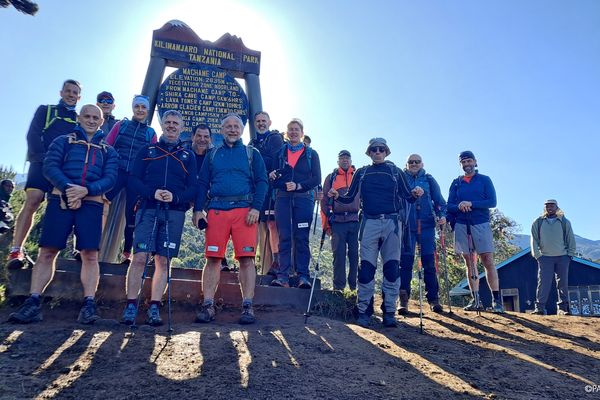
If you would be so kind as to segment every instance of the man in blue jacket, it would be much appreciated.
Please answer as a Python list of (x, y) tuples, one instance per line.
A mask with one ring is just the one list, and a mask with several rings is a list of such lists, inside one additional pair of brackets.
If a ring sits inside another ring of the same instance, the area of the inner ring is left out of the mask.
[[(240, 267), (239, 278), (242, 295), (242, 313), (240, 319), (240, 324), (250, 324), (256, 322), (252, 306), (256, 276), (254, 260), (256, 249), (259, 217), (268, 187), (267, 178), (264, 162), (259, 152), (253, 147), (243, 145), (241, 138), (243, 127), (241, 119), (235, 114), (229, 114), (222, 120), (221, 127), (224, 143), (210, 150), (202, 166), (199, 178), (199, 189), (194, 208), (194, 225), (198, 225), (200, 219), (206, 220), (207, 224), (205, 239), (206, 248), (205, 255), (207, 260), (202, 276), (203, 303), (196, 317), (196, 322), (208, 323), (214, 319), (216, 311), (214, 301), (215, 293), (220, 279), (221, 261), (225, 254), (228, 240), (231, 238)], [(204, 211), (209, 211), (207, 216)]]
[(58, 137), (50, 145), (44, 163), (43, 173), (53, 187), (48, 197), (48, 206), (44, 217), (38, 257), (32, 272), (31, 285), (31, 295), (17, 312), (11, 314), (9, 320), (18, 323), (28, 323), (42, 320), (40, 297), (53, 276), (58, 252), (66, 247), (67, 238), (74, 228), (76, 238), (76, 245), (82, 257), (81, 275), (84, 297), (84, 304), (79, 314), (78, 321), (83, 324), (91, 324), (100, 318), (97, 313), (94, 297), (99, 279), (98, 252), (102, 228), (103, 195), (115, 184), (117, 172), (117, 152), (104, 141), (104, 133), (98, 128), (103, 124), (102, 111), (95, 105), (89, 104), (82, 107), (78, 120), (79, 124), (72, 133)]
[(140, 149), (134, 160), (129, 180), (133, 193), (141, 199), (141, 204), (135, 216), (135, 226), (133, 242), (133, 259), (128, 270), (126, 286), (127, 304), (123, 313), (121, 322), (127, 325), (134, 324), (138, 311), (138, 295), (141, 288), (142, 275), (150, 253), (154, 254), (155, 271), (152, 280), (151, 301), (147, 313), (146, 324), (153, 326), (163, 325), (159, 309), (167, 284), (170, 257), (177, 257), (186, 213), (195, 197), (197, 188), (196, 158), (192, 151), (185, 148), (179, 138), (184, 126), (183, 117), (178, 111), (168, 110), (163, 114), (161, 124), (163, 132), (157, 144), (146, 145)]
[(455, 179), (451, 185), (448, 198), (448, 211), (455, 223), (454, 229), (455, 235), (455, 251), (464, 257), (469, 286), (473, 296), (471, 301), (464, 309), (468, 311), (476, 311), (483, 308), (479, 298), (479, 283), (477, 267), (477, 253), (485, 268), (487, 281), (493, 297), (492, 312), (497, 313), (504, 313), (499, 287), (498, 275), (494, 263), (494, 250), (493, 235), (490, 223), (490, 214), (489, 209), (496, 207), (496, 193), (491, 179), (487, 176), (477, 173), (477, 161), (472, 151), (462, 151), (459, 156), (459, 161), (465, 174)]
[(420, 186), (424, 191), (424, 195), (409, 207), (408, 221), (409, 235), (403, 242), (400, 266), (400, 276), (401, 280), (399, 297), (400, 301), (399, 315), (408, 315), (408, 300), (410, 296), (413, 266), (416, 249), (418, 243), (425, 285), (427, 300), (432, 311), (440, 313), (444, 310), (439, 303), (439, 287), (435, 265), (435, 226), (445, 224), (446, 202), (441, 194), (440, 186), (431, 175), (426, 173), (421, 156), (417, 154), (411, 154), (408, 158), (404, 171), (411, 187)]
[(29, 128), (27, 135), (27, 159), (30, 163), (25, 188), (25, 202), (16, 219), (12, 246), (8, 257), (10, 265), (14, 262), (20, 268), (25, 257), (22, 246), (28, 236), (35, 213), (44, 199), (45, 194), (52, 189), (52, 184), (44, 177), (43, 166), (45, 155), (50, 145), (55, 138), (72, 132), (76, 124), (77, 114), (75, 110), (77, 103), (80, 98), (81, 86), (79, 82), (69, 79), (64, 82), (60, 94), (61, 99), (57, 105), (40, 105), (36, 111)]

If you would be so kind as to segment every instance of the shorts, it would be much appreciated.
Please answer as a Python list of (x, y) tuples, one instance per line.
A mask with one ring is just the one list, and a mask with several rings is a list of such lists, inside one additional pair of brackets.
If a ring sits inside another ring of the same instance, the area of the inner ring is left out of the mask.
[(168, 258), (172, 258), (178, 255), (185, 217), (185, 211), (159, 209), (153, 208), (142, 208), (136, 212), (133, 246), (134, 254), (140, 252), (149, 252), (163, 256)]
[(68, 237), (73, 230), (76, 237), (75, 243), (77, 250), (99, 250), (102, 231), (102, 222), (103, 204), (93, 201), (83, 201), (81, 207), (76, 210), (61, 209), (60, 204), (60, 198), (56, 195), (49, 195), (47, 208), (44, 216), (41, 235), (39, 242), (40, 247), (56, 248), (60, 250), (66, 247)]
[[(471, 225), (471, 233), (474, 249), (478, 254), (494, 252), (494, 247), (492, 230), (489, 222), (479, 224)], [(456, 223), (454, 231), (454, 235), (455, 243), (454, 247), (456, 252), (460, 254), (469, 254), (466, 224)]]
[(43, 162), (30, 162), (27, 176), (27, 180), (25, 186), (25, 190), (32, 188), (40, 190), (44, 192), (49, 192), (52, 190), (53, 186), (50, 181), (47, 180), (43, 174)]
[(206, 244), (205, 257), (224, 258), (226, 251), (227, 243), (230, 237), (232, 240), (236, 259), (243, 257), (254, 257), (256, 252), (257, 239), (258, 233), (258, 224), (246, 225), (246, 217), (250, 208), (237, 208), (229, 210), (218, 210), (210, 209), (208, 213), (208, 225), (206, 229), (205, 240)]

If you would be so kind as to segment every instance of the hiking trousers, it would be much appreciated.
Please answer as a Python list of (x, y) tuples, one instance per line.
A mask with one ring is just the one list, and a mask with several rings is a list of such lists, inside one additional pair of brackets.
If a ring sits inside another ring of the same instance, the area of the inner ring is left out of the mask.
[[(435, 227), (426, 227), (421, 230), (420, 240), (420, 253), (427, 300), (430, 303), (438, 301), (439, 285), (435, 265)], [(400, 263), (400, 277), (401, 281), (400, 290), (406, 290), (410, 298), (411, 286), (411, 281), (413, 278), (413, 273), (414, 259), (416, 251), (416, 244), (419, 240), (419, 238), (416, 231), (412, 231), (409, 238), (404, 238), (402, 248), (402, 253)]]
[(349, 222), (331, 222), (331, 244), (333, 256), (333, 286), (334, 290), (343, 290), (346, 285), (346, 255), (349, 265), (347, 280), (348, 284), (351, 290), (355, 290), (356, 286), (358, 263), (358, 245), (359, 221), (353, 221)]
[(358, 272), (358, 287), (357, 308), (360, 313), (366, 313), (374, 293), (376, 268), (378, 256), (381, 255), (383, 266), (382, 292), (384, 299), (384, 310), (395, 310), (399, 292), (400, 283), (399, 266), (402, 230), (401, 222), (396, 219), (378, 218), (380, 219), (364, 219), (360, 244), (360, 256), (361, 260)]
[(557, 304), (559, 309), (567, 309), (568, 305), (568, 274), (570, 258), (567, 254), (562, 256), (542, 256), (538, 258), (538, 283), (536, 295), (536, 308), (544, 309), (551, 289), (553, 276), (555, 276), (558, 295), (558, 300)]

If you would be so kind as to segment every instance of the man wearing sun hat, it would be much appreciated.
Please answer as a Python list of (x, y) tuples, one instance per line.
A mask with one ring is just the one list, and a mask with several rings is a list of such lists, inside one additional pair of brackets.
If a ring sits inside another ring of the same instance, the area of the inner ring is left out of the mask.
[(101, 109), (103, 114), (104, 122), (101, 127), (101, 129), (107, 136), (113, 127), (118, 121), (112, 113), (115, 107), (115, 100), (112, 94), (107, 91), (103, 91), (97, 95), (97, 101), (96, 105)]
[(532, 256), (538, 261), (538, 282), (534, 314), (542, 315), (546, 314), (545, 306), (551, 289), (553, 276), (555, 276), (558, 295), (558, 315), (570, 315), (568, 303), (568, 277), (570, 258), (575, 255), (576, 243), (570, 220), (567, 220), (555, 199), (545, 200), (543, 214), (533, 222), (531, 230), (531, 248)]
[(418, 197), (423, 195), (423, 189), (417, 186), (411, 190), (405, 173), (395, 165), (385, 159), (391, 152), (385, 139), (377, 137), (370, 140), (366, 153), (372, 160), (372, 164), (361, 168), (355, 173), (348, 192), (342, 197), (334, 187), (328, 191), (327, 196), (346, 204), (351, 204), (356, 196), (360, 194), (362, 202), (361, 209), (362, 217), (359, 230), (360, 252), (360, 264), (358, 270), (358, 286), (357, 305), (358, 313), (357, 324), (367, 328), (370, 324), (371, 303), (375, 286), (375, 275), (378, 257), (381, 255), (383, 266), (382, 292), (384, 297), (383, 308), (384, 312), (383, 325), (387, 327), (398, 326), (395, 318), (396, 304), (398, 299), (400, 283), (399, 266), (403, 228), (406, 221), (406, 202), (414, 203)]

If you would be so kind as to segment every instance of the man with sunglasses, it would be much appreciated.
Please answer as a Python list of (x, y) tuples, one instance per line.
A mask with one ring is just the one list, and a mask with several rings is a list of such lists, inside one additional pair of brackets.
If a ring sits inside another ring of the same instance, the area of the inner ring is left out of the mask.
[(491, 180), (488, 176), (478, 173), (477, 166), (477, 161), (472, 151), (467, 150), (459, 153), (459, 161), (464, 173), (453, 181), (449, 190), (448, 203), (448, 213), (455, 222), (454, 228), (455, 248), (456, 253), (462, 255), (465, 261), (469, 286), (473, 297), (469, 304), (463, 309), (467, 311), (476, 311), (484, 309), (479, 297), (479, 274), (477, 268), (477, 256), (478, 254), (485, 268), (487, 281), (493, 300), (491, 311), (495, 313), (505, 313), (500, 295), (498, 275), (494, 263), (494, 251), (493, 234), (490, 223), (490, 208), (496, 207), (497, 202), (495, 189)]
[(408, 177), (408, 181), (411, 186), (420, 186), (424, 191), (424, 195), (417, 200), (414, 205), (409, 207), (408, 222), (409, 234), (402, 243), (402, 251), (400, 263), (400, 291), (399, 296), (400, 302), (399, 315), (408, 315), (408, 300), (410, 296), (413, 267), (417, 242), (419, 247), (419, 253), (423, 270), (427, 300), (432, 311), (439, 313), (443, 312), (443, 308), (439, 303), (438, 293), (439, 289), (435, 265), (435, 231), (436, 225), (445, 225), (446, 203), (441, 193), (439, 185), (431, 175), (426, 173), (421, 156), (417, 154), (411, 154), (408, 158), (404, 171)]
[(49, 147), (53, 140), (58, 137), (72, 132), (77, 122), (77, 114), (75, 110), (77, 103), (80, 98), (81, 86), (78, 81), (68, 79), (63, 84), (60, 94), (60, 102), (56, 105), (40, 105), (36, 111), (29, 128), (27, 135), (27, 159), (30, 163), (25, 188), (25, 201), (22, 209), (16, 218), (13, 242), (8, 258), (9, 262), (8, 268), (21, 268), (25, 257), (22, 247), (29, 233), (35, 213), (44, 199), (44, 195), (52, 189), (52, 185), (43, 174), (43, 162)]
[(357, 305), (358, 313), (357, 324), (367, 328), (370, 324), (372, 306), (371, 302), (374, 294), (376, 265), (380, 254), (383, 265), (383, 279), (382, 286), (384, 315), (382, 324), (387, 327), (397, 327), (395, 316), (396, 303), (398, 298), (400, 283), (399, 266), (403, 227), (406, 221), (406, 202), (413, 203), (425, 192), (418, 186), (411, 189), (405, 173), (392, 163), (384, 160), (391, 152), (384, 138), (373, 138), (369, 142), (366, 153), (374, 163), (357, 170), (346, 195), (342, 196), (333, 188), (329, 190), (327, 195), (342, 203), (351, 204), (356, 196), (360, 195), (362, 200), (361, 211), (362, 217), (359, 231), (360, 251), (360, 263), (358, 271), (358, 288)]
[(118, 121), (112, 113), (115, 107), (114, 97), (110, 92), (104, 91), (97, 95), (97, 101), (96, 105), (102, 110), (104, 121), (102, 125), (101, 130), (107, 135), (109, 134), (113, 127)]

